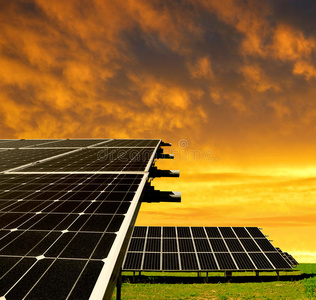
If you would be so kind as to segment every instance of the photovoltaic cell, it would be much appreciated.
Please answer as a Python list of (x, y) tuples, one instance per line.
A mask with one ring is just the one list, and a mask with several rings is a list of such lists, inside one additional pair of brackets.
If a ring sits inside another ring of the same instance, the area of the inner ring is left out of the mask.
[(140, 252), (144, 251), (145, 239), (143, 238), (140, 238), (136, 239), (131, 239), (131, 241), (129, 247), (130, 251), (136, 251)]
[(250, 251), (249, 255), (254, 263), (256, 265), (257, 269), (274, 269), (270, 262), (267, 259), (263, 253), (251, 253)]
[(133, 237), (146, 237), (147, 229), (147, 227), (143, 226), (144, 227), (140, 226), (136, 226), (138, 227), (134, 227), (133, 233)]
[(244, 252), (244, 249), (238, 239), (225, 239), (226, 244), (228, 247), (231, 253), (232, 252)]
[(217, 227), (207, 227), (205, 228), (207, 233), (207, 234), (209, 238), (221, 238), (220, 232), (219, 231)]
[(211, 252), (211, 248), (209, 244), (209, 241), (206, 239), (202, 239), (202, 238), (200, 239), (194, 239), (194, 241), (197, 253), (198, 252)]
[(238, 238), (250, 238), (250, 236), (246, 229), (243, 227), (233, 227), (233, 229)]
[(271, 243), (266, 239), (257, 239), (259, 238), (255, 239), (255, 241), (263, 251), (275, 251), (275, 249)]
[(218, 270), (214, 256), (212, 253), (198, 253), (199, 263), (200, 261), (201, 270)]
[[(214, 271), (219, 270), (223, 271), (227, 270), (234, 271), (257, 270), (261, 271), (266, 270), (288, 270), (292, 268), (293, 264), (288, 262), (280, 249), (276, 250), (263, 234), (259, 234), (252, 226), (249, 232), (247, 227), (147, 227), (143, 226), (141, 227), (135, 227), (133, 234), (123, 266), (123, 270), (145, 271), (154, 270), (158, 270), (158, 256), (148, 256), (146, 262), (140, 269), (132, 268), (134, 256), (128, 254), (131, 253), (137, 253), (140, 255), (153, 253), (162, 257), (162, 263), (160, 271), (176, 270), (183, 271)], [(147, 243), (147, 248), (143, 252), (143, 245)]]
[(163, 252), (178, 252), (177, 242), (176, 239), (163, 239)]
[(177, 227), (177, 234), (179, 238), (182, 238), (191, 237), (190, 228), (188, 227)]
[(227, 270), (232, 270), (237, 269), (231, 256), (229, 253), (215, 253), (215, 256), (220, 268), (220, 269)]
[(146, 270), (160, 270), (160, 253), (145, 253), (144, 258), (143, 268)]
[(167, 237), (174, 238), (176, 237), (176, 234), (175, 227), (163, 227), (163, 237)]
[(269, 252), (267, 253), (266, 254), (267, 258), (269, 259), (271, 263), (275, 266), (275, 268), (279, 269), (288, 268), (288, 263), (283, 259), (280, 258), (282, 257), (279, 253), (273, 252)]
[(130, 253), (127, 253), (126, 258), (125, 268), (128, 269), (135, 270), (139, 270), (141, 269), (141, 265), (142, 261), (143, 253), (132, 252), (128, 252)]
[(179, 270), (179, 258), (177, 254), (175, 253), (163, 253), (162, 260), (162, 270), (167, 270), (171, 271), (176, 270), (174, 271)]
[(259, 228), (255, 227), (246, 227), (247, 230), (253, 238), (265, 238), (265, 237)]
[(232, 229), (233, 228), (227, 227), (221, 227), (219, 228), (221, 232), (221, 233), (224, 238), (234, 238), (236, 237)]
[(149, 227), (148, 230), (148, 236), (149, 238), (154, 237), (161, 237), (161, 227)]
[(180, 239), (178, 240), (179, 244), (179, 251), (182, 252), (195, 252), (192, 239)]
[(191, 227), (191, 229), (193, 237), (198, 238), (206, 238), (206, 235), (203, 227)]
[(232, 255), (237, 265), (240, 270), (244, 269), (245, 270), (250, 270), (255, 269), (255, 267), (251, 261), (251, 260), (247, 254), (245, 253), (232, 253)]
[(199, 269), (196, 256), (195, 253), (180, 253), (181, 262), (182, 270), (197, 270)]
[(146, 251), (149, 252), (161, 252), (161, 240), (159, 239), (152, 239), (148, 238), (147, 240), (146, 247)]
[(242, 239), (240, 240), (246, 250), (246, 251), (253, 252), (260, 252), (260, 250), (256, 243), (255, 244), (254, 240), (250, 239)]
[(228, 252), (228, 250), (225, 244), (224, 240), (218, 239), (210, 239), (210, 241), (212, 248), (214, 252)]

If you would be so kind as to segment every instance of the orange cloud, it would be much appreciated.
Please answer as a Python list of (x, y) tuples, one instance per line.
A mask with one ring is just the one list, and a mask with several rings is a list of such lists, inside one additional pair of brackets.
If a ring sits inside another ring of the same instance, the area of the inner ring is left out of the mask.
[(193, 78), (204, 79), (211, 79), (214, 77), (211, 65), (211, 63), (208, 57), (202, 57), (193, 65), (189, 65), (189, 68), (191, 72)]
[(313, 38), (305, 38), (302, 32), (292, 27), (288, 26), (284, 24), (279, 24), (274, 32), (273, 42), (273, 46), (272, 46), (274, 54), (275, 55), (282, 60), (296, 60), (309, 57), (315, 49), (316, 44), (316, 40)]
[(308, 63), (305, 61), (299, 61), (294, 65), (293, 74), (302, 75), (304, 75), (307, 80), (309, 80), (314, 77), (316, 77), (316, 68), (312, 65)]
[(280, 91), (280, 89), (277, 84), (273, 83), (266, 75), (262, 69), (258, 66), (254, 65), (244, 65), (241, 69), (241, 71), (244, 76), (246, 80), (246, 84), (252, 88), (254, 90), (258, 92), (264, 92), (268, 90), (272, 89), (276, 91)]
[(219, 0), (213, 1), (201, 1), (202, 5), (207, 8), (210, 12), (214, 12), (222, 21), (234, 27), (237, 31), (243, 35), (243, 39), (239, 49), (245, 54), (253, 54), (264, 55), (264, 41), (265, 37), (269, 32), (269, 25), (265, 18), (270, 12), (269, 6), (265, 2), (247, 3), (247, 4), (232, 0), (221, 1)]
[[(286, 4), (270, 1), (235, 1), (231, 0), (195, 1), (102, 1), (55, 1), (35, 0), (18, 2), (6, 1), (1, 5), (0, 52), (0, 133), (3, 138), (79, 137), (110, 137), (161, 138), (174, 143), (173, 151), (177, 153), (177, 161), (160, 163), (167, 168), (179, 168), (183, 175), (178, 182), (155, 182), (163, 189), (175, 189), (183, 192), (183, 204), (168, 207), (168, 214), (163, 213), (165, 205), (143, 206), (139, 221), (166, 222), (185, 223), (192, 214), (192, 224), (212, 225), (217, 224), (261, 224), (276, 232), (276, 237), (282, 239), (281, 233), (276, 231), (278, 219), (283, 228), (297, 228), (295, 235), (301, 234), (301, 226), (311, 231), (315, 193), (312, 178), (316, 175), (315, 141), (316, 127), (315, 84), (315, 37), (312, 28), (315, 21), (310, 18), (306, 22), (308, 7), (302, 3), (300, 12), (291, 14), (291, 9), (283, 9), (282, 4), (291, 8), (291, 3)], [(298, 252), (312, 251), (312, 248), (302, 242)], [(186, 148), (181, 148), (177, 143), (181, 138), (190, 142)], [(276, 172), (283, 168), (289, 170), (290, 175), (277, 176)], [(154, 213), (158, 221), (151, 220)], [(302, 174), (306, 180), (299, 181)]]

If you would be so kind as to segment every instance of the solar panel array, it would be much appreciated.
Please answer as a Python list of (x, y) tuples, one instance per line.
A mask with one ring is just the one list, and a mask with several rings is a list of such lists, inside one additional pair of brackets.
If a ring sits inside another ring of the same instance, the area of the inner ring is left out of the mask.
[(269, 270), (279, 270), (292, 269), (291, 265), (287, 262), (267, 239), (258, 227), (141, 227), (135, 227), (123, 265), (123, 270), (144, 271), (234, 271), (256, 270), (258, 271)]
[[(9, 299), (92, 299), (110, 298), (124, 257), (124, 253), (140, 206), (140, 199), (156, 152), (161, 141), (157, 140), (17, 140), (13, 141), (0, 141), (1, 152), (0, 157), (0, 235), (0, 298)], [(111, 148), (105, 147), (111, 143)], [(115, 145), (123, 148), (117, 149)]]

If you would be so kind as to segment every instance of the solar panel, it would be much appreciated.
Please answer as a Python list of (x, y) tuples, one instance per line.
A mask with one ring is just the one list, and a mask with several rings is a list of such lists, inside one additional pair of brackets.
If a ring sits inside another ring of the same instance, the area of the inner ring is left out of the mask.
[[(99, 154), (103, 149), (87, 148), (101, 143), (105, 144), (110, 140), (25, 140), (0, 143), (18, 147), (35, 146), (35, 147), (2, 151), (0, 157), (0, 170), (6, 171), (0, 177), (0, 298), (7, 299), (91, 299), (110, 298), (122, 263), (127, 245), (140, 205), (140, 200), (160, 141), (147, 141), (155, 147), (147, 148), (145, 140), (132, 149), (126, 146), (122, 149), (111, 148), (103, 157)], [(160, 254), (159, 241), (155, 240), (147, 245)], [(144, 247), (145, 239), (135, 242), (134, 248), (137, 252)], [(156, 260), (156, 267), (160, 268), (160, 260), (149, 254), (147, 260), (149, 264)], [(136, 253), (133, 266), (137, 267), (138, 262)], [(121, 144), (128, 145), (128, 140), (121, 140)]]
[[(267, 239), (260, 229), (253, 227), (143, 227), (135, 227), (123, 265), (123, 270), (142, 271), (240, 271), (288, 270), (292, 268), (292, 264), (289, 263)], [(131, 261), (137, 257), (137, 263)], [(145, 258), (146, 263), (142, 262)]]

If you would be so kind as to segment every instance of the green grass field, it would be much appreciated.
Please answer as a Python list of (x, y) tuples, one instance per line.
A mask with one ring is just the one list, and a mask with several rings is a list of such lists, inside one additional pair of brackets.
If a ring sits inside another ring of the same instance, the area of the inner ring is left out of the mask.
[[(316, 264), (300, 264), (294, 272), (280, 272), (280, 281), (276, 281), (276, 273), (260, 273), (260, 279), (255, 282), (246, 282), (254, 278), (254, 273), (234, 273), (231, 282), (219, 280), (218, 283), (194, 283), (188, 284), (180, 283), (152, 283), (155, 282), (160, 282), (163, 277), (162, 281), (171, 282), (175, 276), (177, 278), (177, 282), (181, 281), (181, 277), (184, 279), (190, 277), (197, 277), (197, 273), (142, 273), (143, 279), (146, 278), (148, 283), (138, 283), (136, 278), (136, 283), (129, 283), (130, 278), (131, 272), (123, 272), (124, 280), (122, 287), (122, 300), (135, 299), (155, 299), (195, 299), (199, 300), (210, 299), (220, 299), (224, 300), (233, 299), (296, 299), (316, 299)], [(223, 277), (223, 273), (209, 273), (209, 281), (213, 282)], [(117, 299), (114, 292), (112, 299)], [(205, 276), (205, 272), (201, 275)]]

